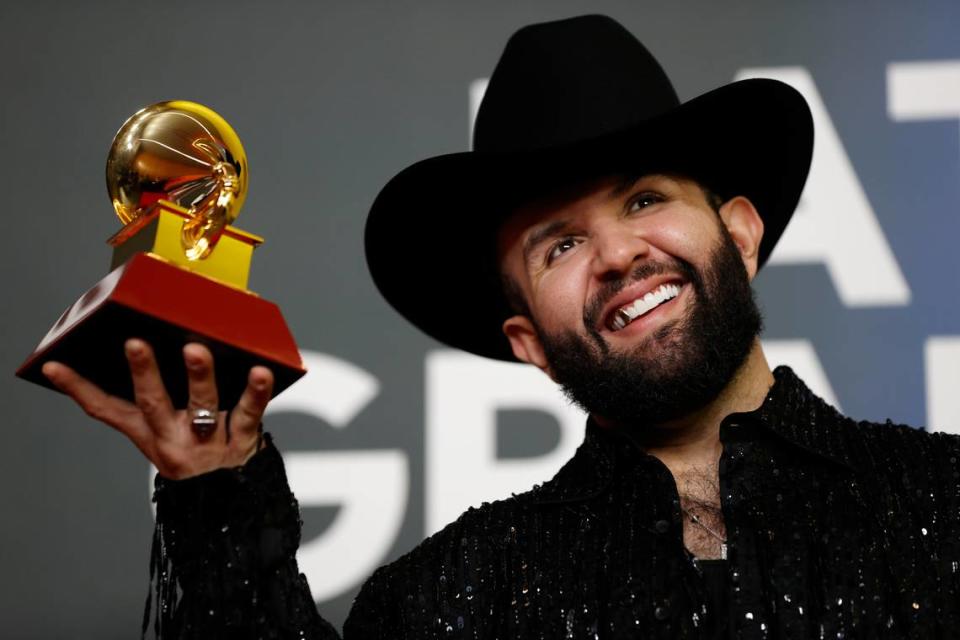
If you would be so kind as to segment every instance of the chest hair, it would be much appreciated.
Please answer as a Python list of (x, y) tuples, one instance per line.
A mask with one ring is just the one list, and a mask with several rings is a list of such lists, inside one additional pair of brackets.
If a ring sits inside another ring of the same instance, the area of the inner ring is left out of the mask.
[[(726, 531), (721, 506), (719, 484), (719, 470), (717, 465), (686, 469), (675, 477), (682, 509), (683, 532), (684, 546), (696, 557), (702, 559), (721, 559), (721, 541), (716, 536), (726, 540)], [(697, 524), (691, 516), (695, 517), (701, 524)]]

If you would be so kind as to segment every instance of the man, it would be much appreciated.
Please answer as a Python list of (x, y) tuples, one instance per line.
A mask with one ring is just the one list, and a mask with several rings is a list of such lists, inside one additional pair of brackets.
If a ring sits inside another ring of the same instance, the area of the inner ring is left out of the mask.
[[(630, 34), (609, 18), (590, 16), (523, 28), (511, 39), (493, 76), (476, 123), (474, 152), (432, 158), (404, 170), (383, 189), (370, 213), (366, 238), (370, 271), (388, 302), (437, 339), (488, 357), (523, 360), (540, 368), (590, 413), (584, 444), (553, 480), (532, 491), (466, 512), (460, 519), (366, 581), (345, 626), (344, 638), (950, 637), (960, 625), (960, 442), (957, 438), (849, 420), (814, 396), (788, 368), (770, 372), (758, 339), (761, 322), (748, 284), (769, 255), (797, 203), (813, 149), (810, 116), (801, 97), (780, 82), (757, 80), (728, 85), (681, 105), (658, 64)], [(216, 405), (212, 358), (200, 344), (184, 348), (190, 386), (190, 411), (173, 411), (148, 344), (132, 339), (127, 346), (137, 398), (135, 406), (105, 395), (62, 365), (48, 364), (43, 371), (89, 413), (126, 433), (160, 470), (155, 567), (159, 572), (157, 630), (164, 637), (336, 637), (318, 615), (294, 558), (299, 538), (298, 512), (275, 447), (257, 431), (272, 379), (267, 369), (255, 368), (239, 405), (211, 433), (191, 426), (191, 416)]]

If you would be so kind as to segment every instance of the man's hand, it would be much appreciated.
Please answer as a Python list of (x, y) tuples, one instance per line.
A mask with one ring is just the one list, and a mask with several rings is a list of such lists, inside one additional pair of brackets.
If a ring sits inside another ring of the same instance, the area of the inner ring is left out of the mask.
[(253, 367), (249, 373), (247, 386), (238, 403), (231, 411), (228, 431), (225, 411), (218, 412), (216, 429), (204, 438), (191, 427), (191, 409), (218, 407), (218, 399), (212, 353), (200, 343), (187, 344), (182, 351), (188, 375), (189, 401), (187, 410), (175, 411), (163, 382), (151, 347), (140, 339), (130, 339), (125, 344), (135, 395), (135, 403), (110, 395), (63, 364), (55, 362), (44, 363), (42, 371), (54, 385), (71, 397), (89, 415), (126, 435), (154, 465), (162, 476), (171, 479), (181, 479), (221, 468), (242, 465), (256, 452), (260, 422), (271, 395), (274, 380), (271, 370), (261, 366)]

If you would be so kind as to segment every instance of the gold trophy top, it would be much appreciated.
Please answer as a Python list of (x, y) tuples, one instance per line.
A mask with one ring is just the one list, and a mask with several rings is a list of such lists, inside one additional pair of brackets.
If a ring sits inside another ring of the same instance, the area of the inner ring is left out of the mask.
[(106, 176), (108, 192), (115, 210), (122, 223), (126, 225), (141, 218), (160, 200), (166, 200), (186, 209), (191, 216), (183, 225), (181, 236), (182, 247), (188, 260), (198, 260), (207, 257), (227, 227), (236, 219), (247, 193), (248, 179), (247, 158), (238, 136), (224, 119), (208, 107), (188, 101), (168, 101), (151, 105), (137, 112), (126, 121), (115, 136), (107, 159)]

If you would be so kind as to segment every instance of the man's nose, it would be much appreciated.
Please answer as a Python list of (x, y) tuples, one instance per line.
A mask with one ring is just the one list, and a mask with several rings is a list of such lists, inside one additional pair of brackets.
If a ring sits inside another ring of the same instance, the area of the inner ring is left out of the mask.
[(593, 272), (599, 279), (608, 279), (614, 277), (620, 277), (631, 269), (637, 261), (648, 256), (651, 248), (645, 238), (634, 230), (621, 225), (612, 225), (611, 227), (598, 230), (595, 234), (594, 240), (595, 254), (593, 258)]

